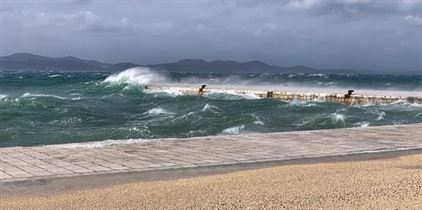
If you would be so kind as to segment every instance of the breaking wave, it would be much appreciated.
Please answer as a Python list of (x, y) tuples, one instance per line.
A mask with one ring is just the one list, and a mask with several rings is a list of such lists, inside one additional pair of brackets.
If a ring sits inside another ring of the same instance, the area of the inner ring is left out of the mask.
[(223, 134), (227, 134), (236, 135), (241, 133), (241, 132), (245, 127), (244, 125), (240, 125), (240, 126), (231, 127), (223, 130), (222, 133)]
[(167, 77), (166, 77), (162, 74), (157, 73), (150, 69), (145, 67), (137, 67), (129, 69), (128, 69), (122, 72), (117, 73), (112, 75), (108, 77), (104, 80), (104, 83), (115, 84), (128, 84), (137, 85), (158, 84), (165, 83), (169, 81)]

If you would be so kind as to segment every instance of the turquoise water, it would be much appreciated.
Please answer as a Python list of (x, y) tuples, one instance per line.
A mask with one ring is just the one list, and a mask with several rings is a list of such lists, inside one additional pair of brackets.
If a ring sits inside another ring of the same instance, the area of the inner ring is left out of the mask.
[(422, 75), (403, 76), (397, 75), (337, 75), (315, 74), (231, 74), (159, 73), (149, 70), (138, 68), (114, 74), (101, 72), (0, 72), (0, 147), (58, 144), (113, 140), (130, 141), (127, 139), (152, 139), (172, 137), (187, 137), (217, 135), (233, 135), (247, 133), (258, 133), (373, 126), (415, 123), (422, 123), (422, 106), (403, 102), (386, 105), (349, 105), (315, 101), (304, 102), (263, 99), (226, 93), (214, 93), (203, 96), (186, 96), (173, 92), (152, 92), (144, 90), (144, 84), (175, 83), (179, 85), (194, 83), (203, 84), (236, 85), (246, 88), (258, 85), (310, 88), (341, 89), (368, 89), (376, 91), (395, 90), (414, 92), (416, 96), (420, 96)]

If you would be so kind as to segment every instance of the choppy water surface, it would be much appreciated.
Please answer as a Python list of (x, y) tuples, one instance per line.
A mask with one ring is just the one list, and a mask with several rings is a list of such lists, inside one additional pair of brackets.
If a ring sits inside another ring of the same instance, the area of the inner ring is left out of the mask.
[(393, 75), (337, 75), (315, 74), (249, 74), (241, 75), (229, 74), (159, 73), (149, 70), (138, 68), (114, 74), (101, 72), (0, 72), (0, 147), (56, 144), (101, 141), (105, 144), (130, 141), (129, 139), (153, 139), (171, 137), (184, 137), (291, 131), (416, 123), (422, 123), (422, 106), (400, 102), (387, 105), (362, 105), (358, 106), (314, 101), (307, 102), (283, 101), (272, 99), (261, 99), (251, 96), (241, 96), (230, 93), (211, 93), (204, 96), (186, 96), (173, 92), (151, 92), (144, 90), (143, 85), (149, 84), (176, 83), (180, 85), (196, 83), (201, 84), (226, 86), (233, 85), (246, 88), (260, 86), (310, 89), (314, 88), (331, 89), (366, 89), (374, 91), (403, 91), (421, 96), (422, 75), (403, 76)]

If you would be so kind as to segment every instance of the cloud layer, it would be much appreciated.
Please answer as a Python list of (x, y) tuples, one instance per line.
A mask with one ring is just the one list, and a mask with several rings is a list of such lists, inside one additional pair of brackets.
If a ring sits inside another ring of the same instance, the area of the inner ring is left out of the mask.
[(60, 56), (71, 55), (108, 62), (119, 62), (128, 61), (143, 64), (170, 62), (185, 58), (200, 58), (208, 60), (218, 59), (243, 61), (252, 60), (259, 60), (275, 65), (285, 66), (304, 65), (319, 68), (336, 68), (375, 69), (387, 71), (422, 71), (421, 63), (422, 49), (422, 6), (419, 0), (384, 1), (366, 0), (343, 0), (339, 1), (305, 0), (279, 1), (272, 0), (222, 1), (92, 1), (72, 0), (42, 1), (3, 1), (0, 8), (1, 22), (1, 56), (19, 52), (28, 52), (51, 56)]

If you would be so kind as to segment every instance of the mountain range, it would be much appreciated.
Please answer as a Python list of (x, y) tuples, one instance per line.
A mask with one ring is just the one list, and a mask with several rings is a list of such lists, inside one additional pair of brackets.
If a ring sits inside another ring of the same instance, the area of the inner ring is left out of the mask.
[(120, 63), (114, 64), (104, 63), (93, 60), (86, 60), (70, 56), (54, 58), (26, 53), (19, 53), (6, 56), (0, 57), (0, 70), (12, 70), (35, 71), (120, 71), (137, 66), (146, 67), (159, 71), (180, 72), (202, 72), (225, 73), (325, 73), (348, 74), (352, 74), (361, 73), (353, 70), (343, 69), (322, 70), (303, 66), (285, 67), (274, 66), (258, 61), (251, 61), (242, 63), (234, 61), (227, 61), (217, 60), (209, 62), (199, 59), (185, 59), (174, 63), (170, 63), (150, 65), (141, 65), (133, 63)]

